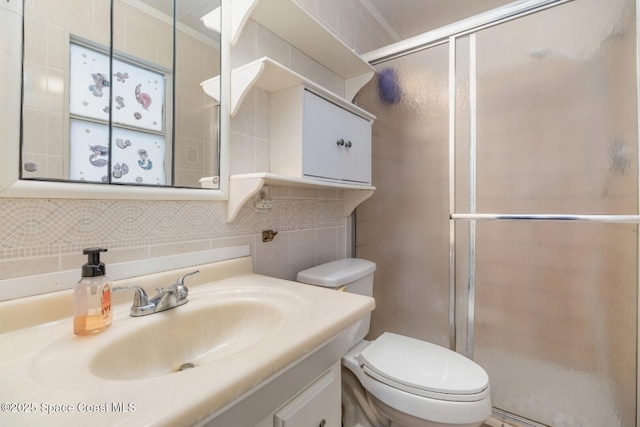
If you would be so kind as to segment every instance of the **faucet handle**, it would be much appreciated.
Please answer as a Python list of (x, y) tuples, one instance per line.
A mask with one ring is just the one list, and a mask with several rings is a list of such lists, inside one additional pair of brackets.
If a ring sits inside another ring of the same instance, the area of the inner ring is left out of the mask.
[(179, 285), (185, 286), (184, 283), (184, 279), (188, 276), (193, 275), (199, 273), (199, 270), (195, 270), (182, 276), (177, 279), (176, 284)]
[(135, 291), (134, 296), (133, 306), (137, 306), (138, 307), (148, 305), (149, 303), (148, 297), (144, 289), (138, 286), (119, 286), (112, 289), (114, 291), (120, 291), (129, 290), (133, 289)]
[(179, 277), (174, 285), (172, 285), (172, 288), (175, 288), (176, 294), (177, 299), (182, 302), (186, 302), (187, 300), (189, 290), (184, 283), (185, 277), (199, 273), (199, 270), (196, 270)]
[(116, 291), (120, 291), (133, 289), (135, 291), (132, 305), (130, 311), (131, 316), (138, 316), (151, 313), (154, 307), (150, 302), (146, 293), (144, 289), (138, 286), (121, 286), (119, 287), (115, 287), (111, 290)]

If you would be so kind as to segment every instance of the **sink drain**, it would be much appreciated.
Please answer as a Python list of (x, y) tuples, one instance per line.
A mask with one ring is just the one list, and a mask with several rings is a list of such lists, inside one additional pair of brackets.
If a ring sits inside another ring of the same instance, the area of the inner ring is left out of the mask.
[(189, 362), (182, 364), (178, 369), (178, 371), (182, 371), (188, 369), (194, 368), (195, 366), (195, 364), (190, 362)]

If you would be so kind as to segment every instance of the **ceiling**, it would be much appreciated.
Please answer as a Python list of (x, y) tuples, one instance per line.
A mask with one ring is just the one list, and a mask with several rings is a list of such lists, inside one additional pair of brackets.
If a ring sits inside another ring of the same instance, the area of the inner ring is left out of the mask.
[[(176, 20), (181, 23), (198, 31), (208, 36), (211, 36), (211, 30), (206, 29), (201, 20), (202, 17), (216, 8), (220, 6), (220, 0), (178, 0), (176, 3)], [(168, 16), (173, 16), (173, 0), (140, 0)]]
[[(423, 33), (458, 21), (512, 2), (515, 0), (360, 0), (365, 7), (373, 14), (397, 41)], [(178, 0), (176, 15), (178, 21), (200, 32), (210, 35), (210, 31), (204, 28), (200, 18), (220, 5), (220, 0)], [(141, 0), (169, 16), (173, 16), (173, 0)]]
[(382, 25), (386, 27), (387, 31), (398, 41), (465, 19), (478, 14), (513, 2), (515, 0), (360, 0), (380, 21)]

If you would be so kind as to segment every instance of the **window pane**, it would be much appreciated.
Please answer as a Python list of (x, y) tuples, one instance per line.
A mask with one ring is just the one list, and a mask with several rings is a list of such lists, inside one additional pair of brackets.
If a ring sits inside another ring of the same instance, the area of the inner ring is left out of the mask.
[(109, 56), (99, 51), (71, 42), (70, 49), (70, 114), (107, 121), (109, 121), (109, 98), (113, 90), (113, 112), (112, 121), (116, 124), (122, 124), (157, 131), (164, 131), (165, 93), (165, 75), (115, 58), (113, 62), (113, 73), (109, 72)]
[(157, 131), (164, 131), (165, 75), (133, 65), (129, 63), (114, 59), (113, 64), (113, 89), (114, 93), (113, 108), (113, 122)]
[[(165, 149), (166, 143), (163, 136), (121, 128), (113, 128), (112, 135), (112, 151), (113, 155), (111, 175), (111, 182), (152, 185), (166, 185)], [(109, 137), (107, 125), (98, 123), (72, 119), (70, 125), (70, 179), (78, 181), (109, 182), (108, 170), (109, 148), (106, 143)]]
[(127, 129), (114, 128), (112, 150), (114, 158), (112, 164), (112, 182), (154, 185), (166, 185), (165, 162), (165, 138), (161, 136)]
[(107, 121), (109, 118), (110, 80), (109, 56), (77, 44), (71, 43), (70, 48), (69, 110), (70, 114)]
[(76, 181), (100, 182), (109, 183), (108, 163), (109, 149), (108, 145), (109, 137), (109, 125), (73, 119), (70, 122), (70, 148), (69, 152), (70, 160), (69, 179)]

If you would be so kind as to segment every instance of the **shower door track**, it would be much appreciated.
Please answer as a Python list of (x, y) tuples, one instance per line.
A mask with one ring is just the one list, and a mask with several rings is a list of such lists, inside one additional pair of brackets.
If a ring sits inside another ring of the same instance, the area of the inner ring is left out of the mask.
[(454, 213), (450, 215), (450, 219), (455, 220), (484, 221), (499, 220), (506, 221), (569, 221), (586, 222), (609, 223), (625, 223), (640, 224), (640, 215), (598, 215), (588, 214), (590, 215), (570, 214), (493, 214), (487, 213), (483, 214), (473, 213)]

